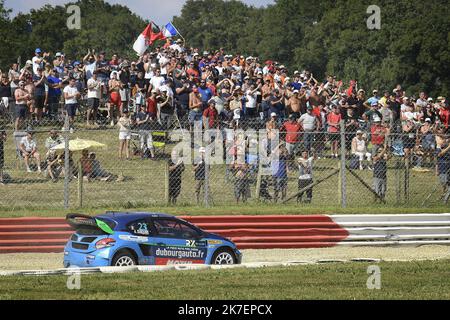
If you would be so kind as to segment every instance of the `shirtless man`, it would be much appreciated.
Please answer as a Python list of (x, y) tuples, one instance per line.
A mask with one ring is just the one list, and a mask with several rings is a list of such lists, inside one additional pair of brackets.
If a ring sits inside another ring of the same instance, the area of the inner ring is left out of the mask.
[(16, 109), (16, 113), (15, 130), (17, 131), (21, 128), (23, 121), (26, 118), (27, 114), (28, 105), (32, 98), (31, 94), (29, 92), (25, 87), (25, 82), (20, 80), (19, 85), (19, 89), (18, 87), (15, 91)]
[(290, 114), (294, 114), (297, 119), (300, 118), (301, 114), (301, 101), (299, 97), (299, 90), (294, 90), (293, 93), (288, 100), (287, 106), (290, 113)]

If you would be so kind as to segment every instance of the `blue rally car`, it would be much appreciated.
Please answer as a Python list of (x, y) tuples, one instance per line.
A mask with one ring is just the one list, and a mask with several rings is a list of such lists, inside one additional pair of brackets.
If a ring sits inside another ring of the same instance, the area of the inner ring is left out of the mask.
[(72, 266), (81, 267), (117, 266), (150, 265), (187, 264), (241, 264), (242, 255), (234, 243), (227, 239), (218, 235), (205, 232), (188, 222), (170, 215), (158, 213), (123, 213), (109, 212), (95, 217), (78, 214), (68, 214), (66, 219), (70, 226), (76, 230), (66, 245), (64, 251), (64, 267), (68, 268)]

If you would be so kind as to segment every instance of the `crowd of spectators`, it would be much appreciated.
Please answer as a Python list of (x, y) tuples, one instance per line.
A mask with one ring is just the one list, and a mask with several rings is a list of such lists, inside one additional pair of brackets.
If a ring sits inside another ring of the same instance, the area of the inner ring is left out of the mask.
[[(373, 170), (386, 154), (400, 156), (411, 166), (432, 168), (440, 176), (448, 175), (450, 165), (448, 147), (449, 142), (450, 106), (446, 97), (429, 97), (426, 92), (418, 92), (418, 96), (407, 96), (405, 88), (398, 84), (395, 88), (361, 88), (356, 79), (345, 83), (331, 74), (322, 79), (307, 70), (290, 70), (276, 61), (262, 61), (257, 57), (227, 54), (223, 48), (213, 51), (202, 51), (196, 48), (187, 48), (182, 40), (167, 40), (166, 44), (135, 59), (128, 59), (109, 52), (89, 50), (84, 57), (67, 57), (61, 52), (54, 54), (36, 48), (34, 57), (21, 68), (18, 64), (12, 64), (8, 72), (1, 73), (0, 89), (1, 103), (5, 108), (15, 112), (15, 129), (20, 130), (30, 121), (36, 125), (47, 119), (57, 119), (59, 114), (64, 112), (69, 116), (72, 128), (81, 124), (75, 118), (81, 114), (86, 127), (93, 128), (100, 125), (119, 126), (120, 158), (130, 158), (128, 142), (134, 129), (140, 132), (141, 148), (149, 148), (153, 157), (151, 130), (167, 130), (181, 128), (192, 131), (196, 122), (201, 122), (203, 129), (266, 129), (269, 145), (279, 131), (283, 146), (281, 154), (289, 158), (299, 156), (300, 187), (312, 182), (310, 174), (313, 160), (325, 157), (338, 158), (341, 153), (341, 133), (345, 132), (345, 149), (349, 156), (355, 158), (354, 169)], [(275, 198), (285, 193), (283, 174), (275, 171)], [(241, 182), (236, 188), (237, 201), (247, 199)], [(23, 152), (28, 157), (38, 157), (37, 153), (28, 150), (31, 146), (24, 139)], [(238, 181), (242, 181), (246, 167), (238, 166), (234, 169)], [(279, 147), (273, 144), (272, 151)], [(307, 193), (307, 202), (312, 197)], [(448, 184), (448, 176), (443, 184)]]

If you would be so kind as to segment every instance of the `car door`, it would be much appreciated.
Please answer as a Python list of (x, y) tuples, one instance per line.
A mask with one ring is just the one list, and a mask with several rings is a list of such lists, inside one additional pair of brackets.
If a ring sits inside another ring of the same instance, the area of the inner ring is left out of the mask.
[(186, 223), (177, 219), (167, 218), (156, 218), (152, 220), (153, 224), (154, 236), (150, 239), (152, 243), (150, 245), (152, 249), (151, 254), (155, 265), (182, 264), (205, 264), (207, 256), (207, 241), (202, 239), (200, 232)]

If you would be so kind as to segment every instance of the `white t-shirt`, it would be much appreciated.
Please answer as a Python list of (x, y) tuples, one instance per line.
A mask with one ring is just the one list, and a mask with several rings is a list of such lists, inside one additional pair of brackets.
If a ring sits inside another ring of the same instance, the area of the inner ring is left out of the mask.
[[(74, 94), (78, 93), (78, 89), (76, 87), (66, 86), (63, 92), (66, 93), (71, 96), (76, 95)], [(78, 102), (77, 98), (75, 97), (74, 97), (70, 99), (66, 99), (65, 102), (67, 104), (77, 104)]]
[(300, 117), (300, 122), (302, 125), (304, 130), (307, 131), (314, 131), (316, 127), (316, 122), (317, 120), (315, 116), (309, 115), (307, 112)]
[[(96, 80), (92, 79), (89, 79), (87, 83), (88, 89), (88, 98), (93, 98), (100, 99), (101, 97), (101, 83), (98, 79)], [(93, 90), (89, 88), (92, 86), (94, 86)]]
[(21, 139), (21, 144), (23, 144), (26, 151), (29, 152), (33, 151), (36, 147), (37, 146), (36, 143), (33, 139), (30, 141), (27, 136), (26, 136)]
[(246, 104), (246, 108), (251, 109), (255, 109), (256, 107), (256, 94), (252, 94), (252, 93), (249, 89), (246, 94), (246, 100), (247, 100)]
[[(36, 56), (32, 58), (33, 66), (33, 73), (36, 74), (37, 74), (38, 71), (37, 70), (38, 67), (43, 68), (43, 66), (42, 57), (38, 57)], [(41, 61), (39, 64), (37, 61), (39, 58)]]
[(165, 80), (164, 78), (160, 76), (160, 77), (155, 76), (151, 78), (150, 83), (152, 85), (152, 89), (154, 90), (158, 90), (163, 84)]
[(159, 59), (159, 63), (161, 66), (161, 75), (167, 75), (167, 66), (169, 65), (167, 65), (163, 67), (166, 63), (170, 62), (170, 60), (164, 56), (163, 56)]

